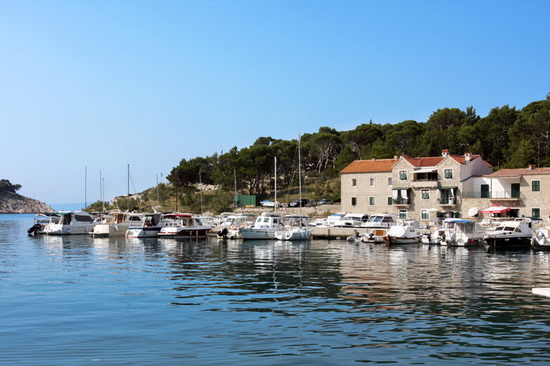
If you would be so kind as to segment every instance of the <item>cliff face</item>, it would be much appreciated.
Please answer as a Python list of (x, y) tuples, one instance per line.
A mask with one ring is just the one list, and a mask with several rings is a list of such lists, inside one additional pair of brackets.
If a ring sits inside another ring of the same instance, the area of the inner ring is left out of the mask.
[(54, 212), (54, 210), (43, 202), (30, 198), (22, 196), (18, 194), (9, 192), (0, 192), (0, 214), (27, 213)]

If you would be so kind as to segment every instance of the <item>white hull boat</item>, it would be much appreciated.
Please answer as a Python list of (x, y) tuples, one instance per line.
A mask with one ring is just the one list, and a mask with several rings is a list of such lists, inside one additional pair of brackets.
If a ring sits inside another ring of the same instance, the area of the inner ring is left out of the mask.
[(263, 212), (257, 219), (252, 228), (241, 228), (240, 233), (243, 240), (275, 239), (276, 232), (284, 230), (283, 220), (281, 215), (277, 213), (273, 213)]
[(277, 240), (288, 241), (308, 241), (311, 237), (311, 231), (305, 228), (301, 228), (293, 228), (285, 230), (278, 231), (275, 233), (275, 237)]
[(91, 216), (88, 212), (82, 211), (71, 212), (63, 211), (56, 214), (60, 217), (50, 216), (51, 221), (44, 227), (44, 234), (49, 235), (81, 235), (90, 234), (96, 224)]
[(164, 216), (161, 230), (158, 234), (158, 238), (203, 238), (207, 237), (211, 227), (206, 225), (203, 225), (199, 218), (193, 215), (184, 213), (172, 213)]
[(534, 233), (531, 242), (532, 246), (534, 249), (543, 250), (550, 250), (550, 227), (547, 227), (536, 230)]
[(418, 231), (417, 224), (413, 223), (402, 224), (393, 226), (389, 229), (387, 234), (385, 238), (386, 243), (390, 246), (394, 245), (409, 244), (415, 244), (420, 242), (422, 235), (422, 233)]
[(129, 227), (141, 224), (142, 220), (142, 215), (126, 212), (115, 212), (104, 216), (103, 220), (95, 226), (91, 234), (95, 237), (104, 236), (125, 236), (127, 231)]
[(155, 213), (153, 214), (145, 214), (142, 220), (141, 225), (131, 226), (127, 229), (125, 236), (128, 238), (157, 238), (159, 233), (162, 228), (161, 223), (161, 219), (162, 215), (159, 213)]

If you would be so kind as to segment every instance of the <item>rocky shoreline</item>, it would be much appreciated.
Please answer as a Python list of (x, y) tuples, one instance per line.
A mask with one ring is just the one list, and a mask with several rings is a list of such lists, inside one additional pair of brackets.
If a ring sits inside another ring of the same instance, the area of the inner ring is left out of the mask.
[(55, 212), (52, 208), (43, 202), (38, 200), (22, 196), (16, 193), (6, 192), (0, 192), (0, 214), (21, 214), (30, 213), (51, 212)]

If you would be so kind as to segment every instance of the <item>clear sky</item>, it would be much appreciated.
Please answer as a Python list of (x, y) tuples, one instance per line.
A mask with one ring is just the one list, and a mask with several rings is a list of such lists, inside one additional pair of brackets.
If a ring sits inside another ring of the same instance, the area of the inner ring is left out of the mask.
[(495, 107), (506, 105), (522, 108), (530, 102), (543, 99), (550, 90), (550, 1), (544, 0), (378, 0), (280, 0), (147, 0), (58, 0), (46, 1), (0, 0), (0, 121), (1, 125), (0, 178), (22, 185), (21, 194), (50, 203), (84, 202), (84, 176), (87, 169), (87, 203), (100, 199), (100, 171), (104, 181), (106, 200), (127, 193), (127, 165), (132, 179), (131, 194), (153, 186), (161, 173), (164, 177), (182, 160), (250, 146), (260, 136), (289, 140), (327, 125), (340, 131), (350, 130), (362, 123), (398, 123), (411, 118), (424, 123), (437, 108), (473, 106), (482, 117)]

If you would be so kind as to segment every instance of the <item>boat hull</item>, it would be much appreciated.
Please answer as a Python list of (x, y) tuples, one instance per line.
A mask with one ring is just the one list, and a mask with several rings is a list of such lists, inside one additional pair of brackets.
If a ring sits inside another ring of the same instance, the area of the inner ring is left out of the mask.
[(163, 228), (158, 235), (159, 238), (206, 238), (211, 228)]
[(500, 237), (485, 237), (484, 241), (490, 248), (497, 249), (527, 249), (531, 247), (531, 236), (524, 236), (508, 237), (510, 236), (502, 238)]
[(420, 242), (421, 236), (415, 237), (399, 237), (387, 236), (384, 238), (386, 243), (390, 246), (395, 245), (416, 244)]
[(90, 234), (95, 226), (93, 225), (74, 225), (52, 224), (48, 224), (44, 229), (44, 234), (51, 235), (83, 235)]
[(258, 240), (275, 239), (275, 236), (276, 230), (272, 229), (273, 230), (267, 229), (258, 229), (249, 228), (245, 229), (241, 229), (240, 232), (243, 240)]
[(311, 236), (311, 232), (309, 230), (305, 229), (299, 229), (297, 230), (291, 230), (279, 231), (275, 233), (275, 238), (279, 240), (288, 241), (305, 241), (309, 240)]
[(161, 227), (129, 227), (126, 233), (126, 237), (129, 238), (157, 238), (161, 229)]

